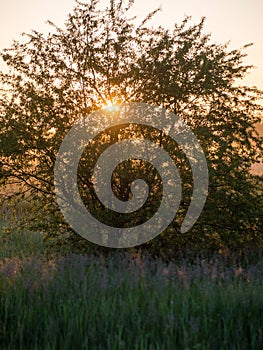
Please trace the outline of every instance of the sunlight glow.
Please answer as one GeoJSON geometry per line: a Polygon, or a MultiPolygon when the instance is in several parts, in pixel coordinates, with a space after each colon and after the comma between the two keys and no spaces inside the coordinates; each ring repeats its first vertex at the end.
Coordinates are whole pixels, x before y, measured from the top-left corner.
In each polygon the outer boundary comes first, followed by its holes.
{"type": "Polygon", "coordinates": [[[104,105],[103,105],[102,109],[105,110],[110,111],[108,112],[119,111],[120,109],[120,108],[117,104],[112,101],[108,100],[106,100],[106,104],[104,105]]]}

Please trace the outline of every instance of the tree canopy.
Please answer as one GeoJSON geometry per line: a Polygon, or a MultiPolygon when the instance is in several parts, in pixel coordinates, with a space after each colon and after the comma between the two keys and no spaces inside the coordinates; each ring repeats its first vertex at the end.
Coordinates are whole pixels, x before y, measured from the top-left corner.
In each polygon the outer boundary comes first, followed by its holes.
{"type": "MultiPolygon", "coordinates": [[[[124,102],[143,102],[162,107],[173,112],[187,123],[195,133],[205,153],[209,168],[209,193],[206,205],[196,225],[185,235],[180,234],[178,228],[191,194],[189,167],[183,155],[178,155],[178,147],[166,140],[184,179],[184,189],[187,199],[182,204],[182,209],[172,224],[155,242],[173,247],[197,243],[205,247],[207,243],[218,248],[226,245],[255,244],[262,241],[262,179],[250,173],[251,165],[259,161],[262,156],[262,141],[254,128],[260,120],[262,92],[258,88],[241,85],[240,81],[252,67],[243,64],[245,47],[231,51],[226,44],[211,43],[210,35],[203,33],[204,18],[197,24],[193,25],[188,17],[180,24],[174,24],[173,28],[153,27],[148,24],[157,11],[152,12],[138,26],[128,13],[134,1],[111,0],[107,8],[103,8],[99,0],[91,0],[85,4],[77,1],[73,12],[69,14],[63,29],[50,22],[51,29],[49,34],[45,35],[36,31],[24,35],[23,42],[14,41],[12,47],[2,51],[1,56],[9,68],[9,73],[1,73],[0,118],[1,186],[19,186],[18,194],[42,203],[42,221],[48,225],[54,221],[56,225],[52,229],[66,225],[59,215],[54,195],[53,170],[59,146],[72,125],[81,117],[101,108],[108,103],[116,104],[124,102]]],[[[120,134],[122,138],[128,137],[129,125],[111,132],[111,142],[120,134]]],[[[119,195],[125,199],[129,197],[128,185],[119,180],[119,195]]],[[[154,138],[152,132],[140,129],[135,131],[156,142],[160,142],[160,134],[154,138]]],[[[150,183],[160,180],[154,170],[144,165],[144,173],[152,177],[150,183]]],[[[81,166],[86,169],[94,164],[96,152],[94,147],[94,159],[82,160],[81,166]]],[[[121,177],[121,166],[115,178],[121,177]]],[[[35,215],[39,224],[40,217],[35,215]]]]}

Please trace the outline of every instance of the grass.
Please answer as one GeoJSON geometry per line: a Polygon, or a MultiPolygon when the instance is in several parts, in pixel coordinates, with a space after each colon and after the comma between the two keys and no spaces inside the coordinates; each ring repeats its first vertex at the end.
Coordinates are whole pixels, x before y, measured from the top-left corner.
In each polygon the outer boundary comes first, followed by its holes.
{"type": "Polygon", "coordinates": [[[14,232],[0,234],[0,277],[0,350],[61,349],[104,349],[139,349],[143,350],[158,349],[202,349],[262,349],[263,339],[263,258],[253,265],[248,263],[244,266],[237,263],[231,265],[224,256],[214,256],[209,259],[197,259],[193,265],[184,260],[177,263],[164,264],[163,262],[140,256],[133,256],[128,253],[115,253],[106,258],[101,256],[72,254],[65,256],[51,255],[47,256],[40,234],[22,233],[14,232]]]}

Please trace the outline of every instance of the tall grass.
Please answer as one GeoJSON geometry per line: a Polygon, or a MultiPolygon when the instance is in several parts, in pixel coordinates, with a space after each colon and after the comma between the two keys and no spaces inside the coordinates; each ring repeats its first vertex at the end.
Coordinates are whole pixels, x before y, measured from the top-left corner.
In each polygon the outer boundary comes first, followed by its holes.
{"type": "MultiPolygon", "coordinates": [[[[263,339],[263,256],[239,258],[235,259],[222,255],[215,255],[209,258],[189,259],[166,263],[145,256],[115,252],[107,256],[71,254],[61,256],[46,250],[41,234],[23,231],[16,231],[14,222],[10,225],[13,212],[5,211],[0,224],[0,350],[60,350],[99,349],[121,350],[138,349],[142,350],[161,349],[167,350],[208,349],[262,349],[263,339]]],[[[16,215],[25,215],[23,207],[16,215]]]]}
{"type": "Polygon", "coordinates": [[[263,258],[253,265],[228,264],[224,257],[215,256],[211,259],[200,259],[191,264],[184,260],[168,264],[145,257],[119,253],[112,254],[108,257],[74,255],[46,257],[44,247],[41,243],[41,239],[37,234],[20,237],[15,233],[5,236],[6,242],[0,248],[1,259],[0,272],[0,350],[59,349],[113,349],[166,349],[223,349],[262,349],[263,339],[263,287],[262,283],[263,271],[263,258]]]}

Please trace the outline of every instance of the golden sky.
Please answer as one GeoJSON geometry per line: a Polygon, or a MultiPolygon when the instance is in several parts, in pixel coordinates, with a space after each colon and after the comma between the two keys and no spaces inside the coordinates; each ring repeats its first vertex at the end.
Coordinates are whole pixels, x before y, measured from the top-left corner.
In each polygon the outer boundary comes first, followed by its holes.
{"type": "MultiPolygon", "coordinates": [[[[230,40],[230,48],[238,48],[247,43],[253,42],[254,46],[247,49],[248,56],[245,62],[256,66],[257,68],[251,72],[249,76],[245,79],[245,83],[250,86],[255,85],[263,90],[263,0],[155,0],[147,1],[135,0],[134,9],[130,12],[137,15],[142,20],[148,12],[162,5],[162,12],[158,14],[152,22],[153,25],[162,25],[167,27],[171,26],[175,22],[181,22],[186,15],[192,16],[193,23],[197,23],[203,15],[206,17],[205,31],[212,34],[212,40],[219,43],[224,43],[230,40]]],[[[67,15],[72,9],[74,5],[74,0],[0,0],[0,50],[5,47],[9,47],[13,39],[19,39],[21,32],[30,32],[31,28],[44,32],[48,31],[49,27],[44,23],[48,18],[61,27],[67,15]]],[[[0,62],[0,69],[4,68],[0,62]]],[[[103,4],[108,0],[102,0],[103,4]]]]}
{"type": "MultiPolygon", "coordinates": [[[[141,0],[136,0],[130,15],[136,15],[141,21],[151,11],[161,6],[163,10],[156,15],[152,21],[152,25],[156,26],[161,25],[166,27],[170,27],[175,23],[181,23],[185,16],[192,16],[192,23],[198,23],[203,16],[206,16],[205,33],[211,33],[213,42],[220,43],[225,43],[230,41],[230,48],[235,49],[239,48],[248,43],[254,42],[254,46],[250,47],[246,51],[248,55],[244,63],[253,65],[257,66],[243,81],[246,85],[255,86],[263,90],[263,0],[153,0],[149,1],[141,0]]],[[[49,32],[49,26],[44,22],[48,19],[62,27],[67,15],[74,8],[74,0],[0,0],[0,50],[11,45],[13,39],[20,40],[20,34],[23,32],[29,32],[33,29],[43,32],[49,32]]],[[[263,173],[263,164],[255,165],[254,173],[263,173]]],[[[0,60],[0,69],[5,69],[4,65],[0,60]]],[[[100,0],[104,5],[108,0],[100,0]]]]}

